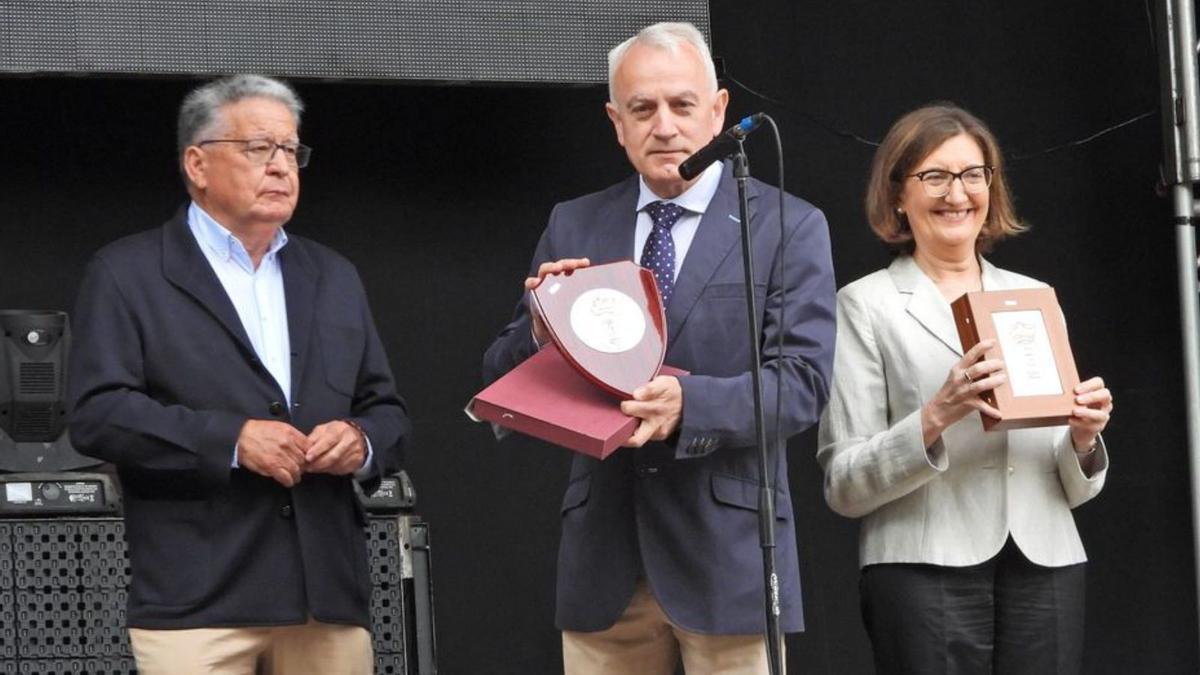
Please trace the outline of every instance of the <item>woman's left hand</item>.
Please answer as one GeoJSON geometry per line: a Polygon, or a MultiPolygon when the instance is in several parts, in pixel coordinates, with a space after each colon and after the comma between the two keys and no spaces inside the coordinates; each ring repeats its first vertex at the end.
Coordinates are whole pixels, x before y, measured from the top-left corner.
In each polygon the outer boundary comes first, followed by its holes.
{"type": "Polygon", "coordinates": [[[1069,421],[1070,430],[1074,447],[1077,452],[1084,452],[1092,448],[1098,434],[1104,430],[1111,416],[1113,408],[1113,397],[1100,377],[1094,377],[1077,385],[1074,390],[1076,406],[1069,421]]]}

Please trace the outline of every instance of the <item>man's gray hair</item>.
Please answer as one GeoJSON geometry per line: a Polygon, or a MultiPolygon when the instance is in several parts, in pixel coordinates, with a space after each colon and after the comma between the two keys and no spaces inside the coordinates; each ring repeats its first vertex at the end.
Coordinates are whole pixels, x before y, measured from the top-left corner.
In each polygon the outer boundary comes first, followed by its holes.
{"type": "Polygon", "coordinates": [[[662,22],[644,28],[637,34],[613,48],[608,55],[608,81],[610,102],[617,104],[613,83],[616,72],[629,49],[637,43],[665,50],[674,55],[681,44],[691,44],[699,54],[712,90],[716,91],[718,87],[716,74],[710,51],[701,33],[691,23],[679,22],[662,22]]]}
{"type": "Polygon", "coordinates": [[[177,123],[177,152],[181,159],[186,148],[201,140],[203,136],[213,133],[221,122],[218,112],[221,107],[248,98],[266,98],[276,100],[289,108],[299,127],[303,104],[293,89],[282,81],[258,75],[248,74],[239,74],[211,81],[191,91],[185,98],[180,108],[177,123]]]}

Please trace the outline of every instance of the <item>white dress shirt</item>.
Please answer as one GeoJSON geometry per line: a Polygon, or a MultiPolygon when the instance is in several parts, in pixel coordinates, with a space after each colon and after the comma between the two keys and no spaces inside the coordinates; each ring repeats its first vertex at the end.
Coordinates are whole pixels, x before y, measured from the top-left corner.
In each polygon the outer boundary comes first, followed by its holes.
{"type": "Polygon", "coordinates": [[[670,231],[674,243],[675,255],[674,275],[676,279],[704,214],[716,192],[719,185],[723,166],[722,162],[716,162],[707,168],[692,186],[675,198],[665,199],[655,194],[640,175],[639,178],[639,195],[636,205],[637,218],[632,259],[640,262],[644,247],[653,227],[650,216],[644,209],[646,205],[656,201],[662,201],[676,204],[685,210],[670,231]]]}

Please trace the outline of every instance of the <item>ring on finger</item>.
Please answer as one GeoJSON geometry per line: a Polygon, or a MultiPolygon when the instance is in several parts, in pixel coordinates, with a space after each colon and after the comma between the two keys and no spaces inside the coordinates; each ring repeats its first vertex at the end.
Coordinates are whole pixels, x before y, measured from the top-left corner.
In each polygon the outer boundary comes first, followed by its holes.
{"type": "Polygon", "coordinates": [[[966,368],[961,372],[966,383],[973,383],[973,379],[970,375],[968,370],[966,368]]]}

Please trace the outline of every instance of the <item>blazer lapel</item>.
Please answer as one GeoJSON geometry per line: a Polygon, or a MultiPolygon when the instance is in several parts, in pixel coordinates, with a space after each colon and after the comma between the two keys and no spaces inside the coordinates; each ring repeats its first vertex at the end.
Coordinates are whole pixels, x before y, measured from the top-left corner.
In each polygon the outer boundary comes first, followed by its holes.
{"type": "MultiPolygon", "coordinates": [[[[637,214],[636,209],[638,193],[638,179],[635,173],[631,178],[622,183],[614,199],[604,201],[595,214],[596,230],[596,239],[589,248],[592,264],[602,264],[625,260],[637,260],[634,247],[637,214]]],[[[576,255],[572,251],[568,255],[576,255]]]]}
{"type": "MultiPolygon", "coordinates": [[[[688,316],[716,271],[740,239],[740,223],[736,187],[730,168],[726,166],[719,185],[702,218],[679,273],[667,311],[668,335],[668,350],[677,338],[688,316]]],[[[754,201],[757,195],[752,186],[748,186],[748,196],[752,214],[754,201]]],[[[756,261],[756,264],[770,264],[770,261],[756,261]]]]}
{"type": "Polygon", "coordinates": [[[999,290],[1003,290],[1014,287],[1008,274],[997,268],[980,255],[982,290],[986,291],[999,290]]]}
{"type": "Polygon", "coordinates": [[[296,401],[301,380],[301,373],[311,333],[315,300],[319,274],[303,243],[296,237],[291,237],[279,254],[287,312],[291,357],[292,387],[291,398],[296,401]]]}
{"type": "Polygon", "coordinates": [[[255,353],[236,310],[186,223],[186,208],[183,208],[163,227],[163,273],[168,281],[190,295],[210,313],[226,330],[249,358],[253,358],[255,353]]]}
{"type": "Polygon", "coordinates": [[[905,310],[926,330],[956,354],[962,355],[961,343],[953,318],[951,308],[932,281],[921,271],[911,256],[903,255],[896,258],[888,269],[898,291],[909,296],[905,310]]]}

